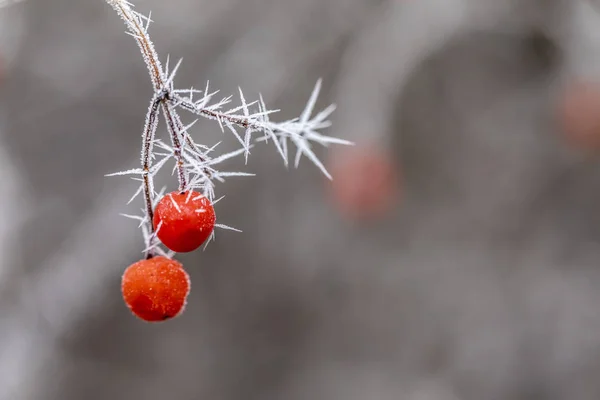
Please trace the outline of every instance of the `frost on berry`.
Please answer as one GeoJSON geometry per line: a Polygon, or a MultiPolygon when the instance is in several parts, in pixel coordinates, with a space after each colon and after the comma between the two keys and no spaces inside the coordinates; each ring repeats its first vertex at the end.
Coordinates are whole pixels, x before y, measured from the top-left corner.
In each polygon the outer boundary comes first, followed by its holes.
{"type": "Polygon", "coordinates": [[[190,191],[181,193],[173,192],[166,195],[159,201],[154,211],[153,226],[160,241],[169,249],[176,252],[190,252],[196,250],[211,236],[215,225],[216,218],[213,206],[207,197],[197,192],[190,191]]]}
{"type": "Polygon", "coordinates": [[[124,301],[134,315],[147,322],[156,322],[168,320],[179,315],[183,312],[190,289],[190,281],[187,273],[179,262],[162,256],[158,256],[149,259],[138,261],[127,268],[123,274],[121,287],[124,301]]]}

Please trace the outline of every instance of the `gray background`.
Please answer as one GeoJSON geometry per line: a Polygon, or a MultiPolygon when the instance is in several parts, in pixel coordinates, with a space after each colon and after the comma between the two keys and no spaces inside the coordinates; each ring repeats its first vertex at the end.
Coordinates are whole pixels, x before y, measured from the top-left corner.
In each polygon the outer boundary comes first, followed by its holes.
{"type": "MultiPolygon", "coordinates": [[[[285,170],[273,147],[256,148],[247,167],[239,159],[229,166],[256,172],[258,177],[230,180],[218,189],[226,196],[217,209],[221,222],[238,227],[245,233],[220,232],[206,251],[180,257],[192,276],[192,290],[185,315],[167,323],[149,326],[133,318],[122,304],[118,282],[125,267],[140,257],[141,237],[134,224],[117,214],[137,210],[124,205],[136,184],[124,178],[104,178],[104,174],[138,165],[140,131],[151,90],[141,58],[118,18],[103,1],[31,0],[3,11],[5,32],[18,32],[19,17],[24,21],[17,54],[2,86],[2,239],[0,270],[0,398],[4,399],[146,399],[342,399],[347,400],[600,399],[600,286],[599,170],[595,160],[564,147],[551,115],[561,56],[536,49],[530,37],[489,32],[460,38],[419,68],[403,96],[403,110],[390,118],[403,143],[396,153],[406,179],[403,203],[381,222],[361,224],[342,219],[326,199],[324,178],[305,161],[299,170],[285,170]]],[[[332,90],[344,49],[379,2],[364,0],[187,0],[139,1],[141,11],[153,10],[152,36],[162,56],[185,57],[178,85],[202,87],[207,79],[226,94],[242,86],[249,97],[261,91],[283,119],[299,114],[316,80],[323,76],[326,87],[319,106],[336,101],[332,90]]],[[[197,136],[210,144],[222,139],[218,127],[209,121],[198,125],[197,136]]],[[[224,146],[233,148],[235,141],[226,135],[224,146]]]]}

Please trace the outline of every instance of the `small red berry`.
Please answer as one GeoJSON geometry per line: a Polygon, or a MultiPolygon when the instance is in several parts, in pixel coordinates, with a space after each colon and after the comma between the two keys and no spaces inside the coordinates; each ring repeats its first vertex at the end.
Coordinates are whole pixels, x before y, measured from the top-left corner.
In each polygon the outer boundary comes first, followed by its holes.
{"type": "Polygon", "coordinates": [[[173,192],[166,195],[159,201],[154,212],[153,222],[154,228],[157,232],[157,236],[166,247],[175,252],[190,252],[198,248],[209,238],[213,231],[216,219],[214,208],[208,199],[200,193],[192,191],[183,193],[173,192]]]}
{"type": "Polygon", "coordinates": [[[334,177],[333,181],[328,181],[331,197],[336,208],[347,217],[358,220],[365,219],[373,219],[382,217],[389,213],[400,195],[400,177],[391,154],[379,146],[371,145],[365,145],[356,147],[336,149],[332,154],[329,168],[334,177]]]}
{"type": "Polygon", "coordinates": [[[157,256],[150,259],[139,261],[129,266],[123,274],[121,287],[124,300],[132,313],[144,321],[153,322],[163,321],[177,316],[183,311],[190,288],[190,281],[189,276],[178,261],[161,256],[157,256]]]}

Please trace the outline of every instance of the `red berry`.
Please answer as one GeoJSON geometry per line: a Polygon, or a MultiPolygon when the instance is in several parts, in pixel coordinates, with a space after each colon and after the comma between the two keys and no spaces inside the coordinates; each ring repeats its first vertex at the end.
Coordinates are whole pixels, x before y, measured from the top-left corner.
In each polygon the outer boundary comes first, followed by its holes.
{"type": "Polygon", "coordinates": [[[183,311],[190,288],[190,278],[180,262],[160,256],[149,259],[138,261],[127,268],[122,277],[122,294],[125,302],[134,315],[145,321],[152,322],[163,321],[177,316],[183,311]]]}
{"type": "Polygon", "coordinates": [[[190,252],[198,248],[209,238],[213,231],[216,219],[213,206],[207,198],[198,192],[187,192],[181,193],[173,192],[166,195],[159,201],[154,212],[153,222],[154,228],[157,232],[157,236],[166,247],[175,252],[190,252]]]}
{"type": "Polygon", "coordinates": [[[399,177],[392,156],[383,148],[373,145],[367,145],[348,148],[341,148],[332,153],[332,159],[329,167],[334,177],[333,181],[328,182],[332,199],[337,209],[346,216],[353,219],[371,219],[382,217],[391,210],[399,195],[399,177]]]}

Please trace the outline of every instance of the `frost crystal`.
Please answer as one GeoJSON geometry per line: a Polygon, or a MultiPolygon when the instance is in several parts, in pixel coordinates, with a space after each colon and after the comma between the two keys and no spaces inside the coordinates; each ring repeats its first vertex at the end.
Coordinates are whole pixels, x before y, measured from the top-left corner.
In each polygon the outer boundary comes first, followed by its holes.
{"type": "MultiPolygon", "coordinates": [[[[313,116],[314,110],[321,87],[321,80],[318,81],[300,117],[282,122],[271,121],[270,116],[278,111],[267,109],[262,96],[251,102],[247,101],[240,87],[238,91],[239,105],[232,105],[233,96],[216,99],[218,91],[211,91],[208,82],[204,90],[175,88],[174,81],[182,62],[181,58],[171,70],[168,56],[163,68],[148,32],[151,21],[151,15],[146,16],[134,10],[133,4],[125,0],[106,0],[125,22],[126,32],[136,40],[149,73],[154,93],[149,105],[142,134],[141,167],[115,173],[108,176],[130,175],[140,184],[128,203],[142,194],[145,205],[142,216],[124,215],[139,222],[146,244],[144,252],[147,256],[160,255],[173,256],[161,248],[152,224],[154,206],[164,192],[157,193],[154,189],[154,177],[169,161],[174,160],[173,173],[177,175],[179,191],[196,191],[202,193],[214,204],[221,199],[215,200],[215,181],[223,182],[225,178],[252,175],[244,172],[225,172],[218,170],[219,164],[229,159],[243,154],[247,163],[254,142],[272,142],[287,167],[288,151],[290,143],[296,147],[294,164],[297,168],[303,155],[320,169],[325,176],[332,178],[312,149],[313,142],[326,147],[331,144],[352,145],[347,141],[324,135],[318,132],[330,126],[328,119],[336,106],[330,106],[313,116]],[[242,147],[238,150],[220,155],[214,154],[218,144],[210,147],[194,142],[190,132],[196,121],[188,125],[183,125],[179,110],[190,113],[198,117],[216,121],[222,131],[232,133],[242,147]],[[170,145],[155,137],[161,113],[170,138],[170,145]]],[[[215,224],[220,229],[239,230],[223,224],[215,224]]]]}

